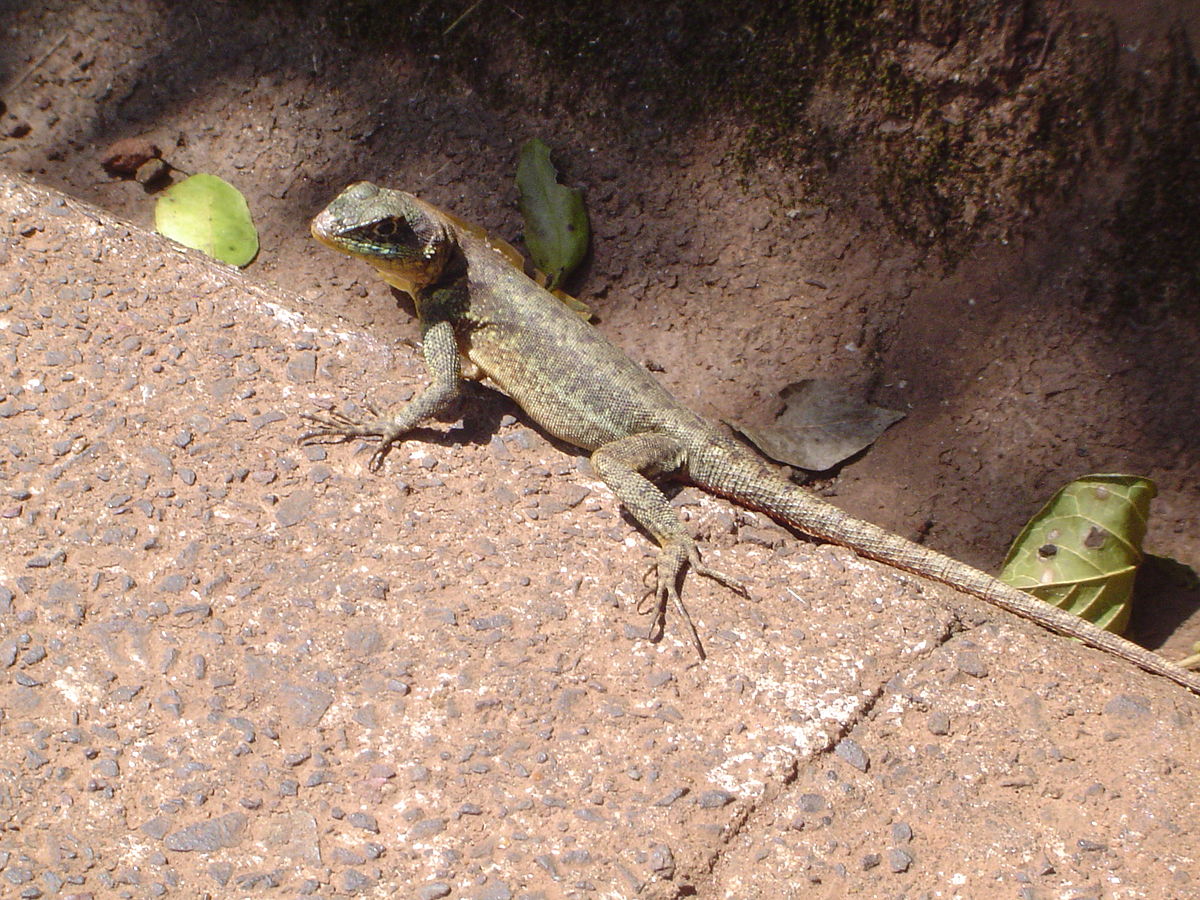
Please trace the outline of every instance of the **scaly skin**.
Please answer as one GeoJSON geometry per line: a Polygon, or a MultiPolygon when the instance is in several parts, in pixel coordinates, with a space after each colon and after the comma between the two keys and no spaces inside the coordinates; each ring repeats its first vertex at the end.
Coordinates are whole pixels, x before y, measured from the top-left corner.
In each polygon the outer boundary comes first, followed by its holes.
{"type": "Polygon", "coordinates": [[[744,594],[740,584],[703,564],[697,546],[651,479],[671,475],[766,513],[814,537],[850,547],[859,554],[954,587],[1058,633],[1075,638],[1200,693],[1200,679],[1163,658],[958,561],[847,514],[783,478],[760,459],[674,399],[651,375],[571,310],[518,270],[483,238],[451,216],[409,194],[361,182],[346,188],[312,223],[313,236],[331,247],[372,264],[388,282],[413,296],[422,329],[423,349],[432,384],[399,410],[361,422],[337,413],[307,416],[318,426],[301,440],[372,438],[381,441],[369,464],[378,470],[389,447],[412,429],[432,419],[460,394],[463,378],[487,377],[518,403],[545,431],[590,452],[595,471],[660,545],[653,596],[657,603],[650,639],[661,637],[668,603],[678,609],[702,658],[705,652],[678,593],[682,578],[689,567],[744,594]]]}

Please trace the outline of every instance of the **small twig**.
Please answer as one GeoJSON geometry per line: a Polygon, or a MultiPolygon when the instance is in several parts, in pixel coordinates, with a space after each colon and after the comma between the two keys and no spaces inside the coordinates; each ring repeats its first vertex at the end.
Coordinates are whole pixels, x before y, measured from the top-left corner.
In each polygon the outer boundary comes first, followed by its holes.
{"type": "Polygon", "coordinates": [[[443,32],[442,37],[445,37],[475,10],[484,0],[477,0],[454,20],[443,32]]]}
{"type": "Polygon", "coordinates": [[[13,91],[23,83],[27,78],[44,65],[55,52],[66,42],[68,35],[61,35],[44,54],[34,62],[9,86],[8,90],[13,91]]]}
{"type": "Polygon", "coordinates": [[[1034,63],[1032,67],[1034,71],[1040,71],[1046,60],[1052,42],[1057,34],[1060,27],[1060,23],[1054,22],[1048,29],[1037,59],[1034,63]]]}

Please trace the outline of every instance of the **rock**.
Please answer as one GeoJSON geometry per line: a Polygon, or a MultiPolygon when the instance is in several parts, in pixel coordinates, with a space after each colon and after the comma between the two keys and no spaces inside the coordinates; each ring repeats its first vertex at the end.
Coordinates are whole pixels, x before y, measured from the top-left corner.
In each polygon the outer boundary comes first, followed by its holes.
{"type": "Polygon", "coordinates": [[[101,160],[102,167],[111,175],[129,178],[134,177],[141,166],[150,160],[161,157],[161,149],[147,138],[141,137],[120,139],[110,146],[101,160]]]}
{"type": "Polygon", "coordinates": [[[247,825],[247,818],[245,814],[235,811],[204,822],[193,824],[166,836],[165,843],[168,849],[179,852],[213,852],[219,849],[234,847],[238,844],[247,825]]]}
{"type": "Polygon", "coordinates": [[[850,738],[845,738],[836,745],[835,754],[845,762],[862,772],[866,772],[869,767],[869,759],[863,748],[850,738]]]}

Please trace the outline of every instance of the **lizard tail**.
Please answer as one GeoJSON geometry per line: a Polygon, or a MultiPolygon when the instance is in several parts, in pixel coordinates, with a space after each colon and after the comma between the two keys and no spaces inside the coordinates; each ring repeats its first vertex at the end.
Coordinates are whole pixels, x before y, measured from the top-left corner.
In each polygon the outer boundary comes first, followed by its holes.
{"type": "Polygon", "coordinates": [[[1200,694],[1200,678],[1157,654],[1014,587],[978,569],[853,516],[813,495],[810,491],[782,479],[758,460],[746,459],[739,449],[733,459],[727,452],[716,468],[705,473],[704,486],[782,521],[815,538],[848,547],[861,555],[939,582],[972,595],[1052,631],[1078,639],[1084,643],[1114,655],[1200,694]]]}

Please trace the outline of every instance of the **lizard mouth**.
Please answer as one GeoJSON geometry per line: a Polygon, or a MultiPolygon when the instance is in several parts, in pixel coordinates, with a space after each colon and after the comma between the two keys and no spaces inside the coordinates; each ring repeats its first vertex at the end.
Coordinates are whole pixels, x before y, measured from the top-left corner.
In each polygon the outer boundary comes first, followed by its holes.
{"type": "Polygon", "coordinates": [[[319,242],[333,249],[345,252],[344,248],[340,247],[332,237],[335,230],[327,209],[316,216],[310,224],[311,235],[319,242]]]}

